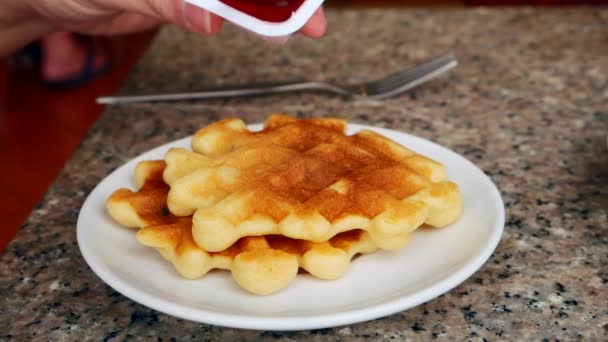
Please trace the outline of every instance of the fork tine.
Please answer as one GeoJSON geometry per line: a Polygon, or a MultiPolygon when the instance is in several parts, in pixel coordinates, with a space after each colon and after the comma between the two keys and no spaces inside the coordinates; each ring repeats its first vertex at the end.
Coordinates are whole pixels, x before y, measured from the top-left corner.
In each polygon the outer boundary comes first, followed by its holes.
{"type": "Polygon", "coordinates": [[[420,84],[438,76],[455,67],[458,63],[453,53],[447,53],[431,60],[429,62],[419,65],[412,69],[402,71],[382,79],[366,83],[367,96],[378,99],[389,97],[410,89],[420,84]]]}
{"type": "Polygon", "coordinates": [[[376,83],[388,87],[398,85],[411,79],[417,78],[423,75],[444,65],[449,63],[455,59],[453,53],[449,53],[444,55],[437,57],[423,64],[418,65],[414,68],[399,72],[382,79],[369,82],[372,83],[376,83]]]}

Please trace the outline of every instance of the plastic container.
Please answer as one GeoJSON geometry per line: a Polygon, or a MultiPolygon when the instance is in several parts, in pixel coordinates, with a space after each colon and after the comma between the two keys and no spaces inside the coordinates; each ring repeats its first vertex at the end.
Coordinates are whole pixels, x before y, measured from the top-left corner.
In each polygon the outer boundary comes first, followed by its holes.
{"type": "Polygon", "coordinates": [[[187,2],[204,9],[221,17],[237,25],[260,35],[270,37],[280,37],[287,36],[299,30],[310,18],[323,2],[323,0],[186,0],[187,2]]]}

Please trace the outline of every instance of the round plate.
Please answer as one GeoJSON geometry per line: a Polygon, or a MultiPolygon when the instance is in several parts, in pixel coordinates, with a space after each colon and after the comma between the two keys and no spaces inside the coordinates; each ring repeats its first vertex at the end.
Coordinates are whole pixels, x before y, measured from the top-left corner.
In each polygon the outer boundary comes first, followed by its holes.
{"type": "MultiPolygon", "coordinates": [[[[156,250],[140,245],[135,238],[135,230],[122,227],[113,221],[105,211],[105,200],[112,192],[121,187],[134,188],[133,173],[136,163],[143,160],[161,159],[170,147],[190,147],[190,137],[160,146],[130,161],[106,177],[90,194],[81,209],[77,224],[77,237],[81,252],[92,270],[105,282],[119,292],[133,300],[158,311],[189,320],[228,327],[267,330],[299,330],[332,327],[369,320],[392,314],[415,306],[437,297],[458,285],[478,270],[491,255],[500,240],[504,225],[504,207],[499,191],[487,176],[477,167],[461,156],[432,142],[396,131],[350,124],[349,135],[361,129],[371,129],[445,165],[450,179],[460,186],[464,203],[463,215],[456,223],[441,229],[420,229],[414,232],[410,244],[398,252],[381,251],[358,258],[352,262],[348,271],[342,278],[331,281],[320,280],[302,273],[285,289],[270,296],[257,296],[240,289],[227,271],[213,271],[198,280],[188,280],[180,277],[171,264],[163,259],[156,250]]],[[[250,129],[259,130],[262,125],[253,125],[250,129]]]]}

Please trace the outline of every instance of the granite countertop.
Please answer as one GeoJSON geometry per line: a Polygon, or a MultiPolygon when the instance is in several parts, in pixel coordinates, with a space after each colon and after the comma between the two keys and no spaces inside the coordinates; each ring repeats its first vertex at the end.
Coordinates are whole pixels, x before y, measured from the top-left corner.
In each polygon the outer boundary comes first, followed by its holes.
{"type": "Polygon", "coordinates": [[[305,77],[321,80],[355,81],[384,75],[449,49],[455,51],[462,65],[452,73],[401,97],[381,102],[353,102],[320,94],[301,94],[261,98],[166,104],[144,104],[107,108],[0,259],[0,340],[122,340],[134,337],[152,337],[164,340],[214,339],[297,340],[403,339],[508,340],[608,340],[608,152],[608,8],[546,10],[518,9],[496,10],[386,10],[329,12],[330,34],[323,40],[311,41],[298,36],[285,46],[271,46],[230,28],[216,38],[204,39],[166,27],[124,85],[123,92],[192,90],[207,84],[280,80],[305,77]],[[115,168],[152,147],[188,135],[209,122],[233,115],[255,123],[276,110],[302,116],[339,116],[358,122],[393,128],[436,141],[473,161],[490,176],[502,192],[507,212],[506,230],[494,255],[476,274],[448,293],[415,308],[385,318],[344,327],[288,333],[238,330],[204,325],[174,318],[133,302],[103,283],[86,265],[76,243],[76,220],[82,203],[95,185],[115,168]]]}

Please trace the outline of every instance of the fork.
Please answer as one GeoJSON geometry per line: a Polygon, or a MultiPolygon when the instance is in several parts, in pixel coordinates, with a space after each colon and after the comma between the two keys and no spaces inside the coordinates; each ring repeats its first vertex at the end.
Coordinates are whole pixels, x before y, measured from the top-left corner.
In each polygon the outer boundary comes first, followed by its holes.
{"type": "Polygon", "coordinates": [[[216,87],[203,90],[198,92],[163,94],[138,95],[130,96],[110,96],[98,97],[96,101],[99,104],[119,104],[141,102],[172,101],[202,99],[254,96],[305,91],[323,91],[350,98],[360,99],[365,98],[379,100],[397,95],[433,79],[457,66],[458,62],[452,53],[447,53],[411,69],[399,72],[382,79],[351,85],[338,85],[324,82],[306,81],[285,82],[216,87]]]}

